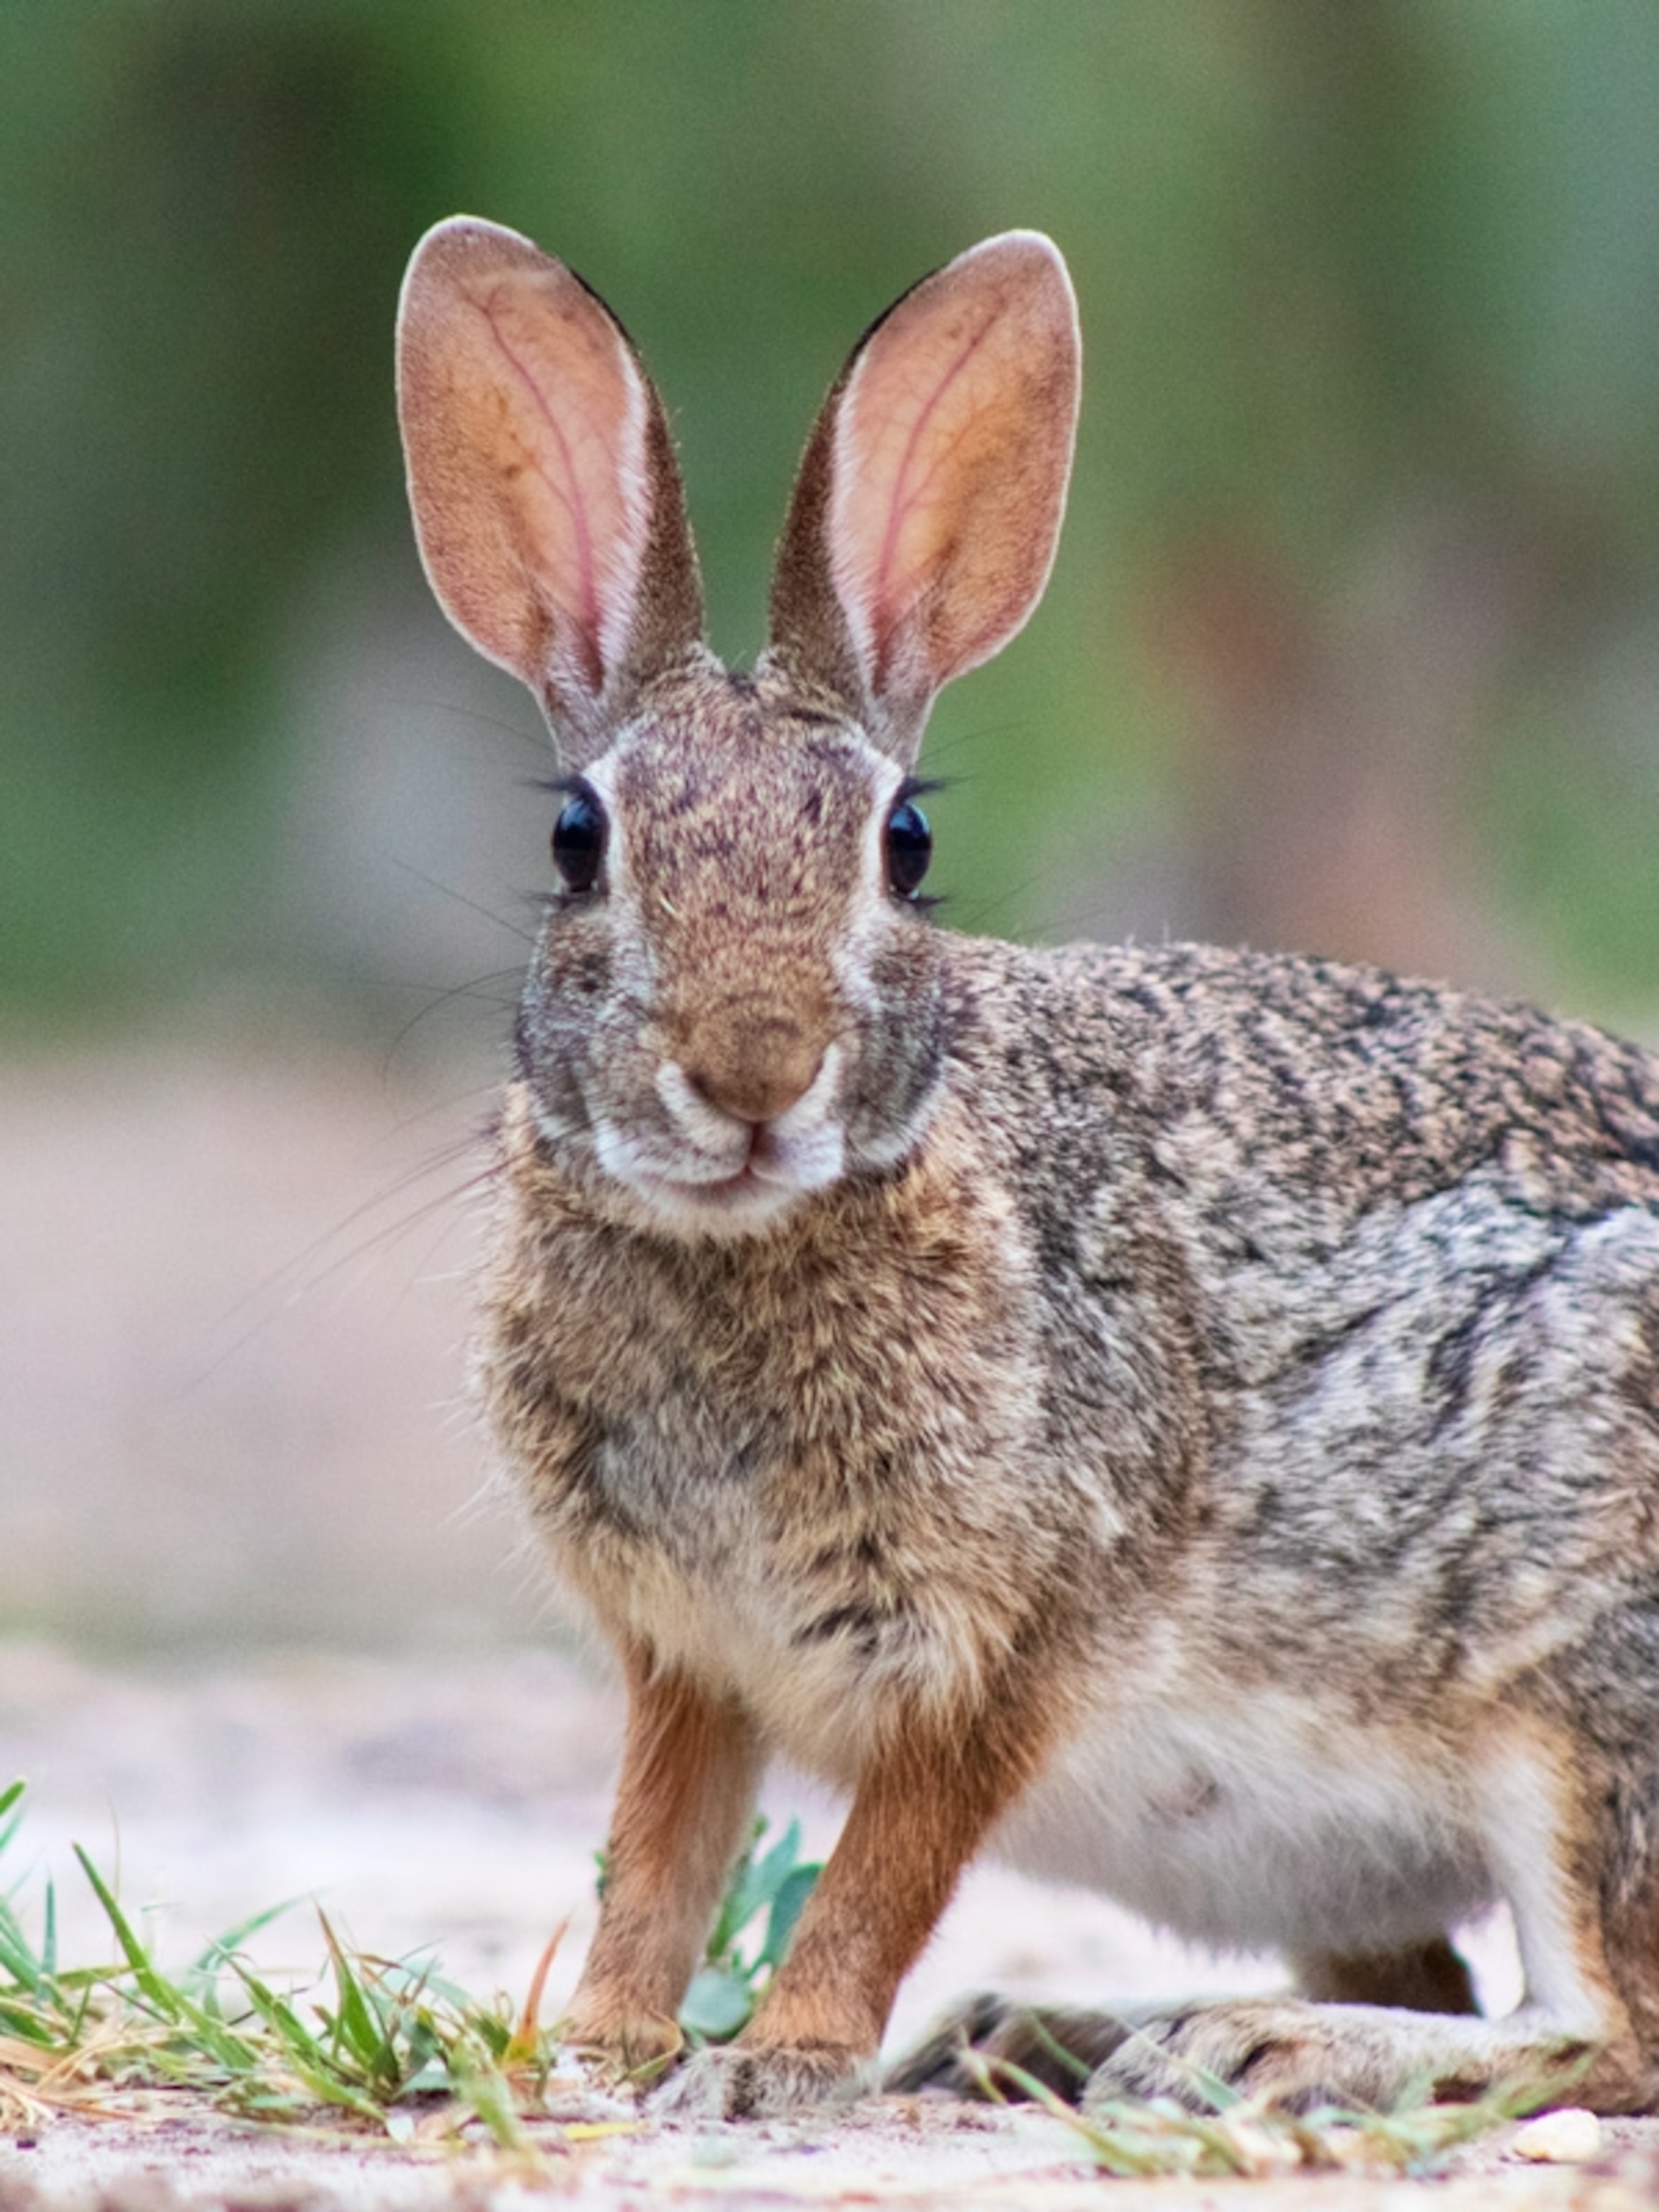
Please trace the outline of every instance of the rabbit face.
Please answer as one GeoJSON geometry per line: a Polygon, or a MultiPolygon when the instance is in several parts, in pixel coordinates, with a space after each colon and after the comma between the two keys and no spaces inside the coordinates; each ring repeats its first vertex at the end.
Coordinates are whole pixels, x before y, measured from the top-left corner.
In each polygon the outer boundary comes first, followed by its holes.
{"type": "Polygon", "coordinates": [[[526,985],[516,1042],[545,1139],[621,1187],[656,1226],[715,1234],[753,1231],[852,1170],[879,1170],[902,1159],[919,1136],[938,1085],[944,1048],[940,949],[914,897],[893,885],[886,824],[905,787],[899,768],[848,724],[810,704],[782,673],[728,676],[700,667],[654,693],[610,749],[565,786],[601,842],[592,887],[562,890],[551,900],[526,985]]]}

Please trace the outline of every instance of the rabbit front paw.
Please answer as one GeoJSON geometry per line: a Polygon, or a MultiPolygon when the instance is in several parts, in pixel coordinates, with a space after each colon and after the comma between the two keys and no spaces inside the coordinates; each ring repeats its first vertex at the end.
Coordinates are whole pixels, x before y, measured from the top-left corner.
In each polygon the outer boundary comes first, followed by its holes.
{"type": "Polygon", "coordinates": [[[652,2116],[683,2123],[775,2118],[812,2105],[850,2102],[870,2086],[873,2068],[867,2056],[840,2044],[747,2045],[738,2043],[699,2052],[686,2061],[651,2099],[652,2116]]]}
{"type": "Polygon", "coordinates": [[[613,2080],[626,2079],[647,2087],[658,2078],[684,2047],[684,2037],[677,2022],[668,2015],[639,2007],[579,2002],[558,2031],[559,2040],[598,2067],[603,2076],[613,2080]]]}

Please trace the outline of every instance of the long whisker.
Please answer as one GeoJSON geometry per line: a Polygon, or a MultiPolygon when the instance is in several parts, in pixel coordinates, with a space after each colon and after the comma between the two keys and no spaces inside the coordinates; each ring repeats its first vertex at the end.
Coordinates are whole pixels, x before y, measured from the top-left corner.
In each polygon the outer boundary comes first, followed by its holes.
{"type": "Polygon", "coordinates": [[[422,871],[413,863],[399,856],[393,856],[394,864],[427,887],[469,909],[529,946],[534,946],[534,933],[524,931],[489,908],[422,871]]]}
{"type": "Polygon", "coordinates": [[[507,1009],[516,1003],[520,971],[516,968],[497,971],[438,990],[396,1032],[386,1047],[381,1066],[382,1079],[387,1076],[399,1050],[415,1030],[435,1013],[460,999],[473,999],[495,1009],[507,1009]],[[489,989],[486,987],[509,981],[514,985],[514,992],[507,995],[489,989]]]}
{"type": "MultiPolygon", "coordinates": [[[[468,1200],[489,1188],[496,1172],[494,1161],[488,1161],[458,1182],[447,1187],[397,1220],[383,1225],[357,1242],[304,1281],[289,1289],[284,1303],[291,1305],[303,1294],[312,1294],[373,1252],[392,1248],[439,1213],[453,1218],[468,1200]]],[[[180,1384],[181,1395],[202,1387],[270,1324],[273,1316],[268,1311],[255,1315],[216,1352],[180,1384]]],[[[265,1286],[265,1297],[280,1289],[299,1263],[290,1263],[265,1286]]],[[[263,1295],[257,1291],[239,1302],[234,1311],[246,1312],[263,1295]]]]}
{"type": "Polygon", "coordinates": [[[466,722],[523,750],[532,750],[544,757],[549,746],[545,727],[525,727],[497,714],[452,700],[436,700],[428,697],[400,697],[389,693],[388,703],[413,714],[430,714],[438,718],[459,723],[466,722]]]}
{"type": "Polygon", "coordinates": [[[486,1185],[495,1172],[495,1162],[490,1154],[461,1182],[440,1192],[402,1218],[379,1225],[319,1267],[314,1263],[341,1237],[429,1178],[474,1154],[480,1142],[480,1132],[471,1130],[438,1147],[350,1211],[225,1310],[219,1325],[228,1328],[254,1309],[260,1309],[245,1328],[185,1387],[191,1388],[213,1373],[266,1324],[272,1303],[293,1304],[302,1293],[314,1291],[368,1253],[393,1242],[437,1209],[455,1205],[486,1185]]]}

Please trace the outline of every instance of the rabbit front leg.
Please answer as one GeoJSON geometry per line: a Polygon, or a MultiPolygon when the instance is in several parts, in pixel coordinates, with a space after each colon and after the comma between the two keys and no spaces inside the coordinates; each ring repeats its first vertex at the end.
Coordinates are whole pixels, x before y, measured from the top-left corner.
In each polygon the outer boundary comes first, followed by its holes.
{"type": "Polygon", "coordinates": [[[1023,1715],[1010,1711],[978,1726],[920,1716],[893,1731],[865,1766],[842,1836],[806,1905],[792,1947],[759,2013],[732,2045],[701,2053],[680,2069],[654,2100],[659,2115],[704,2118],[771,2116],[816,2101],[853,2098],[872,2081],[878,2047],[899,1984],[935,1926],[967,1863],[1032,1771],[1037,1729],[1030,1705],[1023,1715]]]}
{"type": "Polygon", "coordinates": [[[624,1755],[613,1816],[599,1924],[565,2030],[567,2039],[630,2070],[671,2057],[682,2040],[676,2017],[753,1805],[762,1757],[753,1727],[740,1706],[714,1698],[678,1672],[658,1670],[647,1652],[635,1649],[625,1655],[629,1711],[624,1755]]]}

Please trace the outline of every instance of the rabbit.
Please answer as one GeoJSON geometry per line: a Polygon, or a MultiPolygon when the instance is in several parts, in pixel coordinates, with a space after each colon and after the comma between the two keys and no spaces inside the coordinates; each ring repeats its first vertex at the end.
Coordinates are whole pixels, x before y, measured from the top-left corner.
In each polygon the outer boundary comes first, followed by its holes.
{"type": "MultiPolygon", "coordinates": [[[[764,651],[729,673],[703,644],[700,579],[664,408],[620,322],[581,278],[513,231],[456,217],[420,243],[400,300],[398,394],[416,536],[436,598],[467,639],[535,693],[558,750],[550,884],[496,1123],[475,1367],[488,1425],[572,1609],[618,1656],[629,1709],[602,1905],[568,2033],[616,2069],[654,2075],[659,2112],[762,2116],[870,2088],[895,1992],[976,1854],[1099,1891],[1190,1940],[1285,1956],[1297,1994],[1064,2022],[1094,2064],[1085,2101],[1229,2086],[1292,2107],[1556,2082],[1609,2113],[1659,2099],[1659,1062],[1589,1026],[1360,966],[1187,945],[1031,950],[951,934],[927,916],[928,831],[914,768],[933,696],[1018,631],[1046,586],[1067,490],[1080,377],[1076,306],[1059,251],[1026,231],[981,242],[907,292],[854,347],[810,434],[779,547],[764,651]],[[772,1754],[848,1792],[849,1814],[763,2005],[733,2044],[684,2056],[674,2019],[772,1754]],[[1502,1899],[1517,1926],[1526,1996],[1508,2018],[1480,2018],[1451,1931],[1502,1899]]],[[[1030,2057],[1040,2030],[988,1998],[961,2019],[988,2050],[1030,2057]]],[[[936,2044],[909,2081],[962,2063],[936,2044]]]]}

